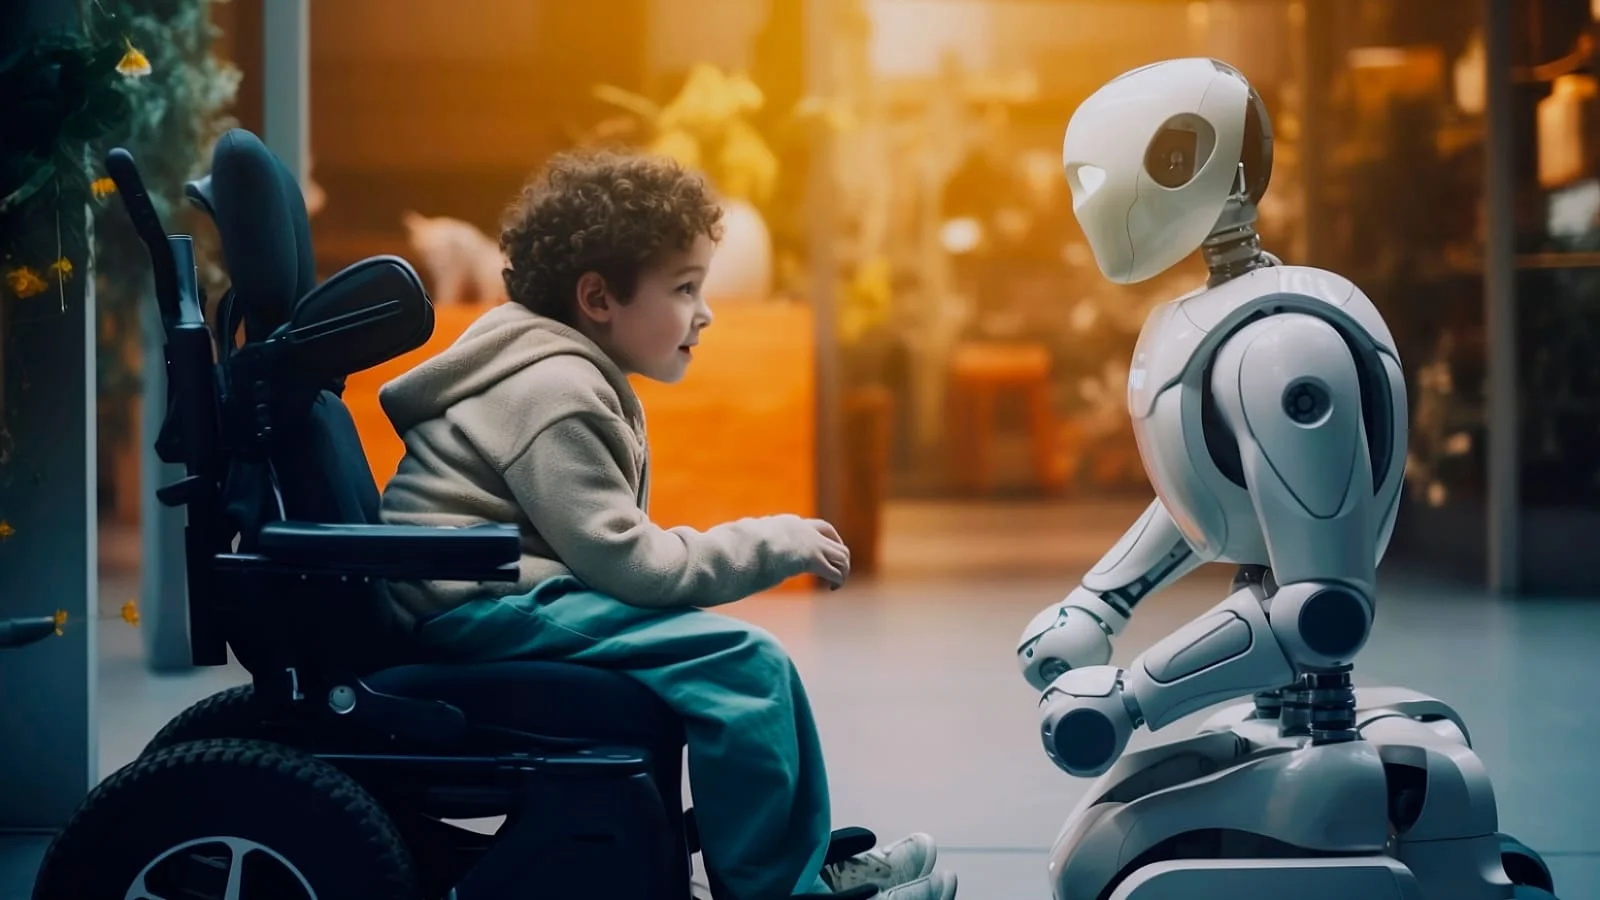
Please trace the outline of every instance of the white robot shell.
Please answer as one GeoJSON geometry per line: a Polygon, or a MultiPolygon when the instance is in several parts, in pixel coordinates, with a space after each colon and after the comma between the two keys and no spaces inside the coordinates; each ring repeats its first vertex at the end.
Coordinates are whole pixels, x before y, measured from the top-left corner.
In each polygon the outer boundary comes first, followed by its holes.
{"type": "Polygon", "coordinates": [[[1063,164],[1073,197],[1073,209],[1103,275],[1116,284],[1138,283],[1166,271],[1197,249],[1217,228],[1231,198],[1236,196],[1253,206],[1264,193],[1270,178],[1272,135],[1263,101],[1237,69],[1212,58],[1188,58],[1157,63],[1127,72],[1102,86],[1073,113],[1063,141],[1063,164]]]}

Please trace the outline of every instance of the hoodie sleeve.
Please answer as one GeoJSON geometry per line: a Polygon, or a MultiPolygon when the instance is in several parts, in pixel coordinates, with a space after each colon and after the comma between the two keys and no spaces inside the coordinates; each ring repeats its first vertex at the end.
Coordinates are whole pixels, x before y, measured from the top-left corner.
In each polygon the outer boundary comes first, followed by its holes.
{"type": "Polygon", "coordinates": [[[589,586],[631,605],[656,608],[705,607],[732,602],[767,589],[804,572],[810,527],[799,516],[787,515],[742,519],[702,531],[684,527],[660,528],[639,508],[633,489],[619,460],[627,458],[627,448],[608,436],[627,426],[619,420],[611,429],[591,414],[570,415],[546,425],[506,469],[504,475],[520,507],[565,566],[589,586]]]}

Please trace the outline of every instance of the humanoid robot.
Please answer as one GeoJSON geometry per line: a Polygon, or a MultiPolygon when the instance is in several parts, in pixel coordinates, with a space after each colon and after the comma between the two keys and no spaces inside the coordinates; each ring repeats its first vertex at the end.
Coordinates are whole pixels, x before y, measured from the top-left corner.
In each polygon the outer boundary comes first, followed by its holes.
{"type": "Polygon", "coordinates": [[[1075,777],[1099,777],[1060,834],[1050,862],[1056,900],[1160,900],[1209,897],[1399,900],[1482,900],[1551,896],[1547,870],[1534,852],[1498,833],[1494,792],[1458,715],[1440,701],[1397,688],[1354,689],[1350,670],[1374,623],[1376,570],[1393,531],[1407,449],[1406,387],[1391,334],[1369,298],[1332,271],[1283,264],[1262,250],[1253,225],[1272,167],[1272,130],[1263,102],[1239,70],[1212,59],[1181,59],[1138,68],[1105,84],[1076,111],[1065,133],[1064,164],[1078,218],[1103,276],[1123,285],[1150,279],[1200,249],[1211,274],[1205,286],[1153,310],[1139,337],[1128,378],[1128,404],[1139,451],[1158,498],[1064,600],[1038,613],[1020,637],[1018,663],[1040,697],[1043,748],[1057,766],[1075,777]],[[1140,602],[1209,561],[1239,565],[1229,597],[1120,668],[1109,665],[1113,643],[1140,602]],[[1135,728],[1156,730],[1212,705],[1240,699],[1185,739],[1123,755],[1135,728]]]}

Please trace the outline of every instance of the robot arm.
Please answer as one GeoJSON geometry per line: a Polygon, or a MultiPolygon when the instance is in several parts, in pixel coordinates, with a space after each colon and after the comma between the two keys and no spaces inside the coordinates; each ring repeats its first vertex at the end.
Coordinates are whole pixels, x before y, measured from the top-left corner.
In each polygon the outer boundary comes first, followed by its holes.
{"type": "Polygon", "coordinates": [[[1158,498],[1147,507],[1144,513],[1064,600],[1041,611],[1025,628],[1019,640],[1018,660],[1025,679],[1037,690],[1044,690],[1056,677],[1073,668],[1104,665],[1111,658],[1111,639],[1121,632],[1136,605],[1147,596],[1183,577],[1203,562],[1183,538],[1171,516],[1158,498]]]}
{"type": "Polygon", "coordinates": [[[1342,335],[1329,323],[1308,314],[1284,314],[1260,320],[1241,330],[1219,353],[1212,386],[1222,417],[1238,441],[1246,485],[1255,506],[1277,587],[1268,607],[1273,636],[1297,671],[1347,666],[1365,644],[1372,624],[1378,547],[1386,537],[1364,421],[1363,391],[1354,354],[1342,335]]]}
{"type": "Polygon", "coordinates": [[[1243,328],[1218,351],[1211,384],[1224,422],[1237,440],[1246,481],[1279,587],[1270,599],[1261,583],[1248,583],[1205,614],[1152,646],[1123,671],[1109,666],[1074,669],[1056,677],[1041,699],[1042,735],[1048,755],[1069,774],[1086,777],[1102,774],[1122,754],[1133,729],[1143,724],[1153,731],[1214,703],[1286,685],[1302,672],[1333,669],[1348,664],[1365,643],[1372,621],[1376,544],[1380,532],[1362,411],[1362,393],[1354,359],[1342,336],[1328,323],[1309,315],[1288,313],[1265,317],[1243,328]]]}

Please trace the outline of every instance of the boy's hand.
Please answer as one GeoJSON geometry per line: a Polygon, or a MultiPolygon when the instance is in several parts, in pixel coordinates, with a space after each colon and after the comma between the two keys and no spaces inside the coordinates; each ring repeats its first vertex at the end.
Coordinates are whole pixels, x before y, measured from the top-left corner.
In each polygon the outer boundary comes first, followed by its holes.
{"type": "Polygon", "coordinates": [[[821,519],[806,519],[805,523],[812,535],[807,550],[807,573],[826,581],[832,591],[842,587],[850,573],[850,551],[831,524],[821,519]]]}

